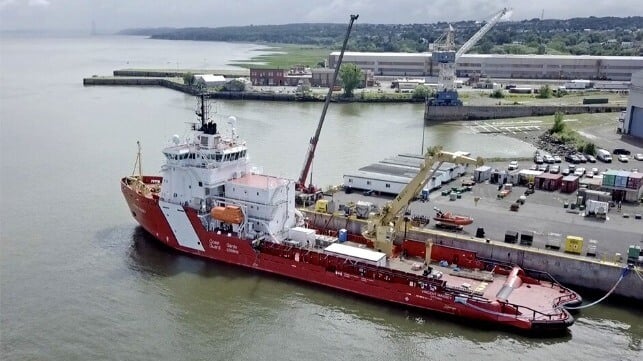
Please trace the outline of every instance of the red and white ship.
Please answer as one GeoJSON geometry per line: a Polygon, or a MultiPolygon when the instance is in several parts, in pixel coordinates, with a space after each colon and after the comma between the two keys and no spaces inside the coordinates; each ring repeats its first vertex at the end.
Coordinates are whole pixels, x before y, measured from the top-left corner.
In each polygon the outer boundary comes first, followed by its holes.
{"type": "Polygon", "coordinates": [[[130,175],[121,179],[121,188],[132,215],[140,225],[160,242],[174,249],[197,256],[283,276],[409,307],[438,312],[458,317],[500,324],[523,330],[563,330],[573,324],[573,317],[562,306],[580,303],[580,297],[574,292],[554,282],[528,276],[521,268],[488,264],[477,258],[474,252],[428,243],[408,241],[394,248],[394,254],[390,256],[372,249],[372,243],[358,235],[348,235],[343,231],[332,232],[336,237],[305,227],[305,220],[295,206],[295,181],[253,172],[249,164],[246,143],[239,139],[233,127],[227,136],[220,133],[216,123],[207,120],[207,108],[202,104],[200,112],[201,122],[194,125],[190,137],[184,141],[174,136],[173,144],[163,150],[166,161],[161,170],[162,176],[130,175]]]}

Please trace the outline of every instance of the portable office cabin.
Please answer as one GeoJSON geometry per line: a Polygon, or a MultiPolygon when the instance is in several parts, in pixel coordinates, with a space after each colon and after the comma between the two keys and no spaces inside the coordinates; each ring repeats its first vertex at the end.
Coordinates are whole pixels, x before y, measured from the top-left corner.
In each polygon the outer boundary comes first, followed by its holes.
{"type": "Polygon", "coordinates": [[[522,184],[533,183],[535,182],[535,177],[540,175],[544,172],[540,171],[538,171],[523,169],[525,170],[520,170],[518,174],[519,174],[518,184],[522,184]]]}
{"type": "Polygon", "coordinates": [[[478,183],[480,183],[490,179],[491,177],[491,172],[492,168],[489,166],[480,166],[474,170],[474,180],[478,183]]]}

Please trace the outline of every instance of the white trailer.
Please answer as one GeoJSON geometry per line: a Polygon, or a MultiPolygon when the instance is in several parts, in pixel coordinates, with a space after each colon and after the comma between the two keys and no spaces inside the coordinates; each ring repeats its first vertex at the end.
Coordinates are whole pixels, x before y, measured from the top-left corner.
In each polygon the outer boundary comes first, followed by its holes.
{"type": "Polygon", "coordinates": [[[590,199],[586,203],[586,215],[592,216],[596,216],[597,218],[606,219],[609,208],[609,202],[603,202],[590,199]]]}

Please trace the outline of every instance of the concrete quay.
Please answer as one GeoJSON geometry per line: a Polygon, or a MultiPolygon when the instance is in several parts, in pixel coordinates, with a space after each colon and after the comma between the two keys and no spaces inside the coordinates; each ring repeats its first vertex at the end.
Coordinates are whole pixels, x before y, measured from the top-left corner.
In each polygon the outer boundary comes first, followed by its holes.
{"type": "MultiPolygon", "coordinates": [[[[480,257],[503,263],[509,263],[516,264],[524,268],[547,272],[564,285],[571,287],[578,287],[607,292],[614,286],[626,265],[612,262],[513,244],[505,243],[501,241],[477,238],[454,233],[428,229],[409,228],[406,234],[406,239],[421,241],[430,241],[434,243],[474,251],[480,257]]],[[[350,233],[360,234],[367,222],[353,217],[336,216],[302,209],[312,225],[320,228],[338,230],[344,228],[350,233]]],[[[643,302],[643,281],[635,272],[643,273],[643,269],[638,267],[626,276],[615,290],[613,294],[643,302]]]]}
{"type": "Polygon", "coordinates": [[[425,105],[424,121],[443,121],[466,120],[479,120],[509,118],[552,115],[558,112],[566,114],[599,113],[608,112],[618,112],[626,110],[624,106],[616,105],[500,105],[478,106],[433,106],[425,105]]]}

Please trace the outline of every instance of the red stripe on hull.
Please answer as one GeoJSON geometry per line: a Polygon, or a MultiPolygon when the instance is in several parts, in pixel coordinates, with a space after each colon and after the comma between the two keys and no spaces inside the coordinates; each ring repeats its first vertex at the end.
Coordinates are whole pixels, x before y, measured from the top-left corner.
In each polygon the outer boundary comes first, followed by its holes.
{"type": "Polygon", "coordinates": [[[177,250],[194,255],[300,280],[376,299],[426,310],[435,311],[476,320],[501,324],[525,330],[532,330],[536,323],[548,329],[565,329],[573,322],[573,318],[550,320],[543,322],[535,322],[525,317],[516,317],[510,314],[502,314],[503,305],[497,302],[483,303],[472,307],[456,302],[454,294],[432,291],[405,284],[387,282],[382,280],[360,277],[359,275],[336,271],[330,271],[319,265],[300,262],[295,259],[281,257],[263,252],[252,247],[250,241],[208,231],[203,227],[194,210],[185,207],[186,213],[204,248],[204,252],[180,246],[162,212],[157,199],[143,196],[122,181],[121,186],[125,198],[134,217],[144,229],[164,244],[177,250]]]}

